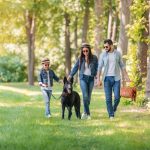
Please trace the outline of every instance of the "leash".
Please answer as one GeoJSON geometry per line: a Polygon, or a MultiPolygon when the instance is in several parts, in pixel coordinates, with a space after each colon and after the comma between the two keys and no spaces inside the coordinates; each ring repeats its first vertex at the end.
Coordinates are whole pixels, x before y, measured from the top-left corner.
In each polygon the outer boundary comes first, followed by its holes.
{"type": "Polygon", "coordinates": [[[60,99],[62,95],[62,94],[57,98],[52,94],[52,96],[54,99],[60,99]]]}
{"type": "Polygon", "coordinates": [[[67,96],[68,94],[69,93],[64,93],[64,92],[57,98],[52,94],[52,96],[54,99],[59,99],[63,96],[67,96]]]}

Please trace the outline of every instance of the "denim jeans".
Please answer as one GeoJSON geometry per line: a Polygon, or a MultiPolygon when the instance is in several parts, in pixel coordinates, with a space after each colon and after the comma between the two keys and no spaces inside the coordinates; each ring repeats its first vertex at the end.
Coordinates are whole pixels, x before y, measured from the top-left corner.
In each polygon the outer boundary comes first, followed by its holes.
{"type": "Polygon", "coordinates": [[[120,101],[120,79],[119,81],[115,81],[115,77],[113,76],[106,76],[104,82],[104,86],[105,94],[107,109],[109,116],[109,117],[113,117],[114,115],[114,113],[117,109],[117,107],[120,101]],[[114,104],[113,106],[112,97],[112,90],[114,94],[114,104]]]}
{"type": "Polygon", "coordinates": [[[51,114],[50,109],[50,100],[52,92],[53,91],[49,90],[41,89],[45,103],[45,114],[46,116],[50,114],[51,114]]]}
{"type": "Polygon", "coordinates": [[[84,109],[84,113],[87,113],[85,114],[90,115],[89,105],[90,105],[91,98],[91,94],[93,89],[94,83],[94,77],[92,77],[84,75],[84,78],[80,79],[80,86],[82,91],[83,101],[84,109]]]}

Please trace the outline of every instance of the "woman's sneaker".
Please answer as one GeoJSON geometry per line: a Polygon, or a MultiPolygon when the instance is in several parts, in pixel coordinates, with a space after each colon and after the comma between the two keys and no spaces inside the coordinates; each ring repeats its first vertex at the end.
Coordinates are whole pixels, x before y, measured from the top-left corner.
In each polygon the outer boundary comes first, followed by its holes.
{"type": "Polygon", "coordinates": [[[87,117],[88,117],[86,113],[82,113],[81,119],[87,119],[87,117]]]}

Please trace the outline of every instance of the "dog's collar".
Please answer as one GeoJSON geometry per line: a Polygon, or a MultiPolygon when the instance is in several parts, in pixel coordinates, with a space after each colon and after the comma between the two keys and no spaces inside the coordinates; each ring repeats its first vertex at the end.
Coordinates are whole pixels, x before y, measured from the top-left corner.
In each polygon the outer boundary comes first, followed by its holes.
{"type": "Polygon", "coordinates": [[[70,94],[65,92],[64,93],[63,91],[62,96],[67,96],[72,94],[70,92],[70,94]]]}

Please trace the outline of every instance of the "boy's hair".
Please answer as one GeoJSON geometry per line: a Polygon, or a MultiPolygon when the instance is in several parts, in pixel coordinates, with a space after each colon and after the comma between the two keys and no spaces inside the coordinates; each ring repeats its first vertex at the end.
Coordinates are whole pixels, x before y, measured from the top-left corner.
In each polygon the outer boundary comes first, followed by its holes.
{"type": "Polygon", "coordinates": [[[111,39],[106,39],[105,41],[104,39],[104,44],[108,43],[109,45],[113,45],[113,43],[111,39]]]}
{"type": "Polygon", "coordinates": [[[43,64],[47,63],[51,63],[50,62],[49,58],[46,58],[42,59],[41,63],[43,64]]]}

